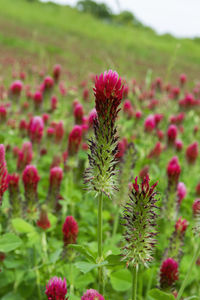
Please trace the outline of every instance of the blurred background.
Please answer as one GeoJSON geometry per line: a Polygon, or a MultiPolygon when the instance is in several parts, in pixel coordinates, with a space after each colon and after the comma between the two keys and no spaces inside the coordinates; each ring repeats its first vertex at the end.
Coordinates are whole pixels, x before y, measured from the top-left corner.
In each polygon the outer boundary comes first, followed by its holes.
{"type": "Polygon", "coordinates": [[[152,0],[142,0],[138,1],[128,0],[109,0],[105,1],[79,0],[56,0],[50,2],[46,0],[0,0],[0,62],[8,64],[9,59],[12,65],[14,57],[20,63],[24,61],[39,62],[48,67],[55,62],[63,64],[75,78],[82,77],[85,72],[99,72],[105,69],[112,68],[124,75],[143,78],[150,68],[155,76],[170,77],[176,77],[183,72],[187,73],[190,80],[195,80],[199,76],[200,50],[200,20],[199,16],[200,0],[170,0],[166,1],[152,0]]]}

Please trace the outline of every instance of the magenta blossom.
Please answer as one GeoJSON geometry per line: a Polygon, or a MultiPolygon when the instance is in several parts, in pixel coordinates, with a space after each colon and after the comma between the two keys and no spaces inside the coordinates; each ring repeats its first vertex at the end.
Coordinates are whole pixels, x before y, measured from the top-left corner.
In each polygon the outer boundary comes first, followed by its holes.
{"type": "Polygon", "coordinates": [[[90,290],[87,290],[85,294],[81,297],[81,300],[104,300],[104,297],[97,292],[97,291],[93,289],[88,289],[90,290]]]}
{"type": "Polygon", "coordinates": [[[52,277],[54,278],[51,278],[46,286],[46,290],[45,293],[47,296],[48,300],[67,300],[66,296],[67,292],[67,288],[66,279],[64,278],[62,282],[62,279],[57,277],[52,277]]]}

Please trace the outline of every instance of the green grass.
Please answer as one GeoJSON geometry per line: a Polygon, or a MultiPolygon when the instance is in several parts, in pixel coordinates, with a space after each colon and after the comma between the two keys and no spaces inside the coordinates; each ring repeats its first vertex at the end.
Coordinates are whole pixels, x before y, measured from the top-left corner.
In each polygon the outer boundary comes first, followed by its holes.
{"type": "Polygon", "coordinates": [[[89,15],[81,13],[74,9],[67,6],[63,7],[53,4],[33,3],[29,3],[24,0],[0,0],[0,47],[8,51],[13,49],[20,55],[25,53],[36,55],[40,60],[44,59],[49,62],[61,61],[74,73],[81,77],[86,72],[99,72],[108,68],[113,68],[128,77],[144,78],[147,69],[151,68],[154,72],[154,76],[166,76],[167,71],[176,51],[175,63],[172,66],[171,74],[167,74],[175,77],[181,72],[186,72],[191,80],[197,79],[199,73],[200,57],[200,43],[187,39],[177,39],[167,35],[163,36],[159,36],[148,30],[110,24],[98,20],[89,15]]]}

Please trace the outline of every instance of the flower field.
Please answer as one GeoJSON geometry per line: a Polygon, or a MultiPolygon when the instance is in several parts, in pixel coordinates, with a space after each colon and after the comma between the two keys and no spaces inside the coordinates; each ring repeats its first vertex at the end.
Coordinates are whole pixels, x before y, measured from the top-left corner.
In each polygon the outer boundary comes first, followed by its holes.
{"type": "Polygon", "coordinates": [[[161,78],[152,79],[147,77],[145,83],[139,83],[134,78],[126,80],[111,70],[99,76],[90,73],[77,85],[63,79],[66,71],[59,65],[54,65],[49,75],[39,69],[34,68],[8,74],[10,80],[1,84],[1,103],[0,107],[1,133],[1,236],[0,240],[1,260],[0,287],[2,299],[79,299],[159,299],[163,297],[170,299],[193,296],[198,296],[199,290],[198,280],[199,268],[199,215],[200,199],[198,138],[199,134],[199,101],[200,87],[198,83],[189,90],[186,75],[182,73],[175,84],[165,84],[161,78]]]}
{"type": "MultiPolygon", "coordinates": [[[[5,5],[5,16],[9,16],[11,20],[6,39],[1,34],[5,19],[0,20],[0,80],[0,296],[1,300],[123,300],[179,300],[200,299],[200,167],[199,141],[200,135],[200,83],[197,73],[197,46],[186,40],[181,43],[191,49],[194,56],[187,61],[187,51],[182,51],[179,59],[170,51],[159,55],[162,66],[169,59],[165,74],[161,71],[161,77],[156,76],[160,71],[158,57],[153,60],[153,54],[135,50],[137,63],[131,66],[131,49],[137,49],[137,42],[122,38],[125,29],[119,27],[119,49],[115,54],[117,37],[107,41],[103,31],[112,34],[113,27],[104,23],[96,38],[84,25],[84,16],[80,16],[80,24],[63,23],[57,18],[49,30],[43,28],[51,18],[52,6],[48,4],[27,4],[19,0],[15,10],[11,9],[11,2],[2,0],[0,7],[5,5]],[[33,5],[32,16],[36,24],[36,37],[39,31],[41,37],[29,40],[32,31],[28,11],[29,5],[33,5]],[[63,44],[59,53],[53,46],[51,30],[59,36],[56,41],[63,44]],[[85,42],[80,40],[81,56],[77,49],[79,35],[85,35],[85,42]],[[26,10],[20,23],[17,18],[22,6],[26,10]],[[97,50],[96,57],[90,44],[92,39],[97,50]],[[154,72],[150,71],[151,61],[155,63],[154,72]],[[46,6],[48,13],[41,18],[46,6]],[[12,35],[16,23],[15,40],[12,35]],[[76,33],[72,38],[71,29],[76,33]],[[69,35],[65,38],[65,29],[69,35]],[[140,66],[140,59],[145,63],[140,66]]],[[[158,52],[162,50],[161,40],[152,36],[158,52]]],[[[134,30],[141,42],[148,33],[134,30]]],[[[97,27],[101,23],[86,16],[91,23],[97,27]]],[[[76,20],[77,12],[71,10],[71,16],[76,20]]],[[[56,7],[61,19],[66,16],[56,7]]]]}

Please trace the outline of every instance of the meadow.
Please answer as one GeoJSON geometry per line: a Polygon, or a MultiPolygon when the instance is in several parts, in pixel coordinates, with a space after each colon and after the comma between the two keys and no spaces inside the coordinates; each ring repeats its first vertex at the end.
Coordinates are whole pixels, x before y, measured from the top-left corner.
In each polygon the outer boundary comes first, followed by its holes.
{"type": "Polygon", "coordinates": [[[5,300],[45,299],[54,300],[144,300],[200,299],[199,277],[200,273],[200,205],[199,144],[200,92],[199,69],[200,60],[198,40],[177,39],[169,35],[159,36],[149,30],[109,24],[69,7],[16,0],[0,0],[0,7],[0,221],[0,299],[5,300]]]}

